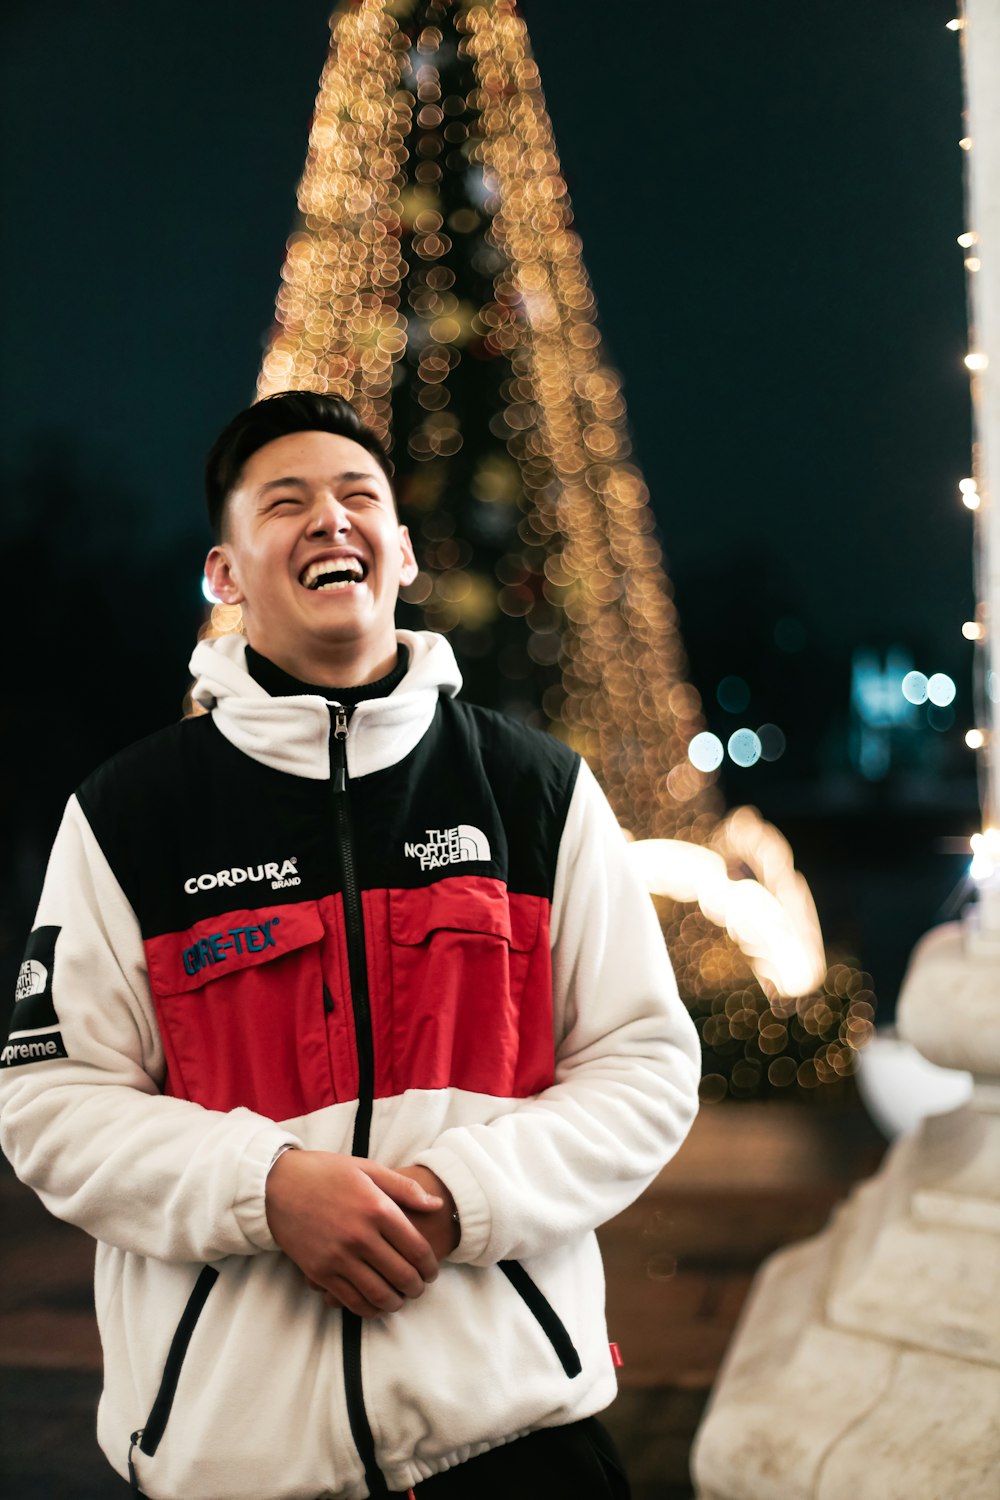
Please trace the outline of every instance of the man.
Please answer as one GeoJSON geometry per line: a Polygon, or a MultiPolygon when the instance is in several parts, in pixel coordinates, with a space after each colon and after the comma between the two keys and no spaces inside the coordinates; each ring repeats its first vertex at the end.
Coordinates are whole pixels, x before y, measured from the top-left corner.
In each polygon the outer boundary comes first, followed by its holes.
{"type": "Polygon", "coordinates": [[[411,1491],[418,1500],[580,1500],[628,1493],[610,1442],[595,1418],[616,1392],[594,1228],[632,1202],[681,1142],[696,1109],[699,1047],[672,977],[651,903],[630,869],[625,842],[587,766],[557,740],[455,699],[461,679],[445,638],[394,630],[396,594],[417,572],[408,532],[398,522],[385,452],[345,401],[289,392],[242,411],[215,442],[206,471],[214,542],[205,569],[217,597],[241,606],[246,634],[200,644],[193,655],[194,697],[207,711],[127,749],[86,780],[66,808],[22,970],[2,1089],[4,1151],[51,1210],[97,1238],[96,1299],[106,1364],[97,1435],[113,1467],[152,1500],[344,1500],[411,1491]]]}

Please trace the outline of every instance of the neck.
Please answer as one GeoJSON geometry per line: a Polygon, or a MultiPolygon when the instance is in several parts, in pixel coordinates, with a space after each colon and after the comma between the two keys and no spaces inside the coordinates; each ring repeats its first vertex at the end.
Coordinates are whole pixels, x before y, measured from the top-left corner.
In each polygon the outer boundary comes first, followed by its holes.
{"type": "Polygon", "coordinates": [[[345,688],[361,686],[377,681],[390,673],[396,665],[398,652],[395,638],[378,648],[358,649],[356,643],[333,644],[321,651],[287,651],[247,637],[253,649],[289,675],[301,682],[322,686],[345,688]]]}

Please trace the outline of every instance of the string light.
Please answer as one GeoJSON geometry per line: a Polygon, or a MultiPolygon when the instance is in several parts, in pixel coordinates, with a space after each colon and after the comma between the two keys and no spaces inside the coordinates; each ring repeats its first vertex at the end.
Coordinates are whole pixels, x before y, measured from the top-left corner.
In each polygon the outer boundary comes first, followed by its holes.
{"type": "Polygon", "coordinates": [[[969,248],[978,243],[978,236],[976,232],[972,231],[966,231],[957,237],[957,243],[964,248],[969,248]]]}
{"type": "Polygon", "coordinates": [[[986,369],[989,363],[987,355],[981,352],[971,352],[965,356],[964,362],[967,368],[971,371],[981,371],[986,369]]]}
{"type": "Polygon", "coordinates": [[[959,140],[959,147],[965,151],[970,151],[973,145],[973,141],[971,137],[964,137],[959,140]]]}
{"type": "Polygon", "coordinates": [[[967,508],[974,511],[980,509],[981,499],[975,479],[968,478],[960,481],[959,488],[963,503],[967,508]]]}
{"type": "Polygon", "coordinates": [[[380,0],[364,0],[338,17],[336,50],[332,50],[322,75],[310,137],[307,164],[299,190],[300,227],[289,239],[276,312],[276,329],[263,361],[257,393],[263,397],[288,388],[326,390],[348,398],[383,439],[388,436],[392,367],[406,346],[406,321],[392,297],[401,277],[400,233],[404,211],[398,167],[412,123],[413,97],[399,88],[407,40],[380,0]]]}
{"type": "Polygon", "coordinates": [[[980,640],[985,637],[985,630],[981,623],[974,621],[968,621],[962,624],[962,634],[965,639],[973,641],[980,640]]]}
{"type": "Polygon", "coordinates": [[[972,834],[970,844],[973,857],[969,872],[972,878],[978,882],[990,880],[994,874],[1000,861],[1000,831],[992,827],[987,827],[982,833],[972,834]]]}
{"type": "Polygon", "coordinates": [[[976,727],[967,731],[965,735],[965,743],[968,748],[975,751],[981,749],[985,744],[986,738],[984,732],[976,727]]]}
{"type": "Polygon", "coordinates": [[[946,27],[949,31],[956,32],[964,29],[965,23],[964,18],[953,18],[946,23],[946,27]]]}

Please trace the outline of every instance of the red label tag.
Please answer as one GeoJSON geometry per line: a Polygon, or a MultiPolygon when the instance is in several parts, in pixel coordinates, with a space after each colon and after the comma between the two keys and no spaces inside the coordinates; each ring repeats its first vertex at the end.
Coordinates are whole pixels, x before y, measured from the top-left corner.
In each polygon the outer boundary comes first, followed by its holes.
{"type": "Polygon", "coordinates": [[[614,1368],[623,1368],[624,1362],[619,1345],[615,1342],[610,1342],[609,1347],[614,1368]]]}

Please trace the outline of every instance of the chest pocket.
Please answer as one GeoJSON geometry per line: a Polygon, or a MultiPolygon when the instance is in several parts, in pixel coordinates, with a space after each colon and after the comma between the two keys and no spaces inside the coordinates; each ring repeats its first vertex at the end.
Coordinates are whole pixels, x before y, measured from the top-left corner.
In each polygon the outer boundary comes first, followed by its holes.
{"type": "Polygon", "coordinates": [[[447,877],[425,888],[388,891],[392,998],[393,1074],[396,1088],[457,1088],[500,1097],[524,1097],[542,1090],[553,1080],[551,969],[548,938],[548,903],[541,897],[512,894],[496,878],[447,877]]]}
{"type": "Polygon", "coordinates": [[[271,908],[245,909],[205,920],[190,930],[146,941],[147,963],[168,1066],[167,1092],[214,1109],[227,1111],[241,1105],[276,1120],[292,1119],[337,1101],[328,1041],[323,970],[324,923],[314,902],[271,908]]]}

